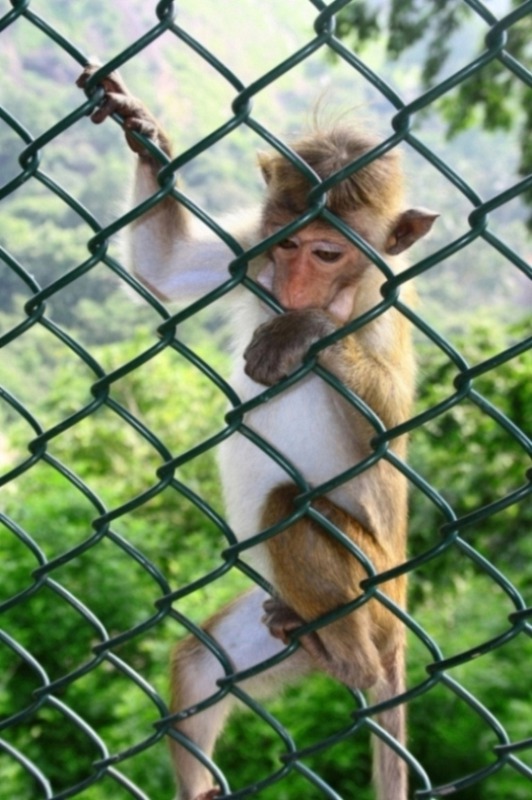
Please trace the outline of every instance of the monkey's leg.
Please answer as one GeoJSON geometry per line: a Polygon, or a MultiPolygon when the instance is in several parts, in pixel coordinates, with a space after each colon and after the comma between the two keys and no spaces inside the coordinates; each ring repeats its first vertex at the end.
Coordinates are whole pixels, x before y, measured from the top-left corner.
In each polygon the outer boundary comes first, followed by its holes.
{"type": "MultiPolygon", "coordinates": [[[[407,764],[391,748],[375,735],[373,739],[373,753],[374,767],[373,772],[378,789],[377,794],[379,800],[407,800],[407,764]]],[[[376,705],[404,693],[404,649],[398,641],[395,648],[382,658],[383,674],[371,691],[372,700],[376,705]]],[[[289,643],[291,633],[304,624],[304,620],[278,598],[272,598],[264,602],[265,621],[274,636],[281,639],[285,644],[289,643]]],[[[406,735],[405,706],[401,704],[379,714],[378,723],[401,744],[405,743],[406,735]]],[[[301,638],[301,642],[313,660],[326,670],[328,666],[328,656],[318,634],[311,634],[301,638]]]]}
{"type": "MultiPolygon", "coordinates": [[[[310,621],[360,595],[360,582],[368,575],[357,559],[315,522],[304,518],[269,540],[269,550],[276,574],[276,586],[282,598],[266,602],[267,621],[274,635],[285,641],[302,620],[310,621]],[[282,563],[292,565],[283,573],[282,563]]],[[[402,623],[377,600],[370,600],[367,604],[339,620],[299,640],[317,665],[353,688],[370,688],[374,703],[380,703],[404,692],[404,637],[402,623]]],[[[374,775],[379,800],[407,800],[407,770],[405,762],[378,738],[374,737],[374,775]]],[[[312,505],[351,539],[370,557],[376,569],[381,570],[391,566],[391,561],[359,523],[327,499],[323,497],[312,505]]],[[[272,525],[292,513],[296,488],[288,485],[279,487],[272,492],[265,507],[264,525],[272,525]]],[[[379,724],[401,744],[405,741],[404,706],[398,706],[379,714],[379,724]]],[[[385,585],[384,589],[395,602],[404,605],[405,581],[400,578],[385,585]]]]}
{"type": "MultiPolygon", "coordinates": [[[[355,557],[320,525],[309,518],[303,518],[266,542],[272,559],[276,586],[282,603],[267,604],[267,621],[274,635],[286,640],[297,625],[298,620],[309,622],[355,599],[361,594],[360,583],[368,575],[355,557]]],[[[370,600],[367,604],[308,635],[301,638],[301,643],[318,666],[353,688],[368,688],[384,677],[379,650],[387,635],[387,628],[394,625],[395,619],[377,600],[370,600]]],[[[324,497],[313,505],[351,539],[371,558],[378,568],[382,568],[383,555],[374,538],[356,520],[324,497]]],[[[263,517],[263,525],[267,528],[293,513],[293,500],[298,490],[292,485],[282,485],[273,490],[266,501],[263,517]]]]}
{"type": "MultiPolygon", "coordinates": [[[[257,588],[239,598],[208,621],[205,628],[229,656],[236,672],[247,669],[284,650],[284,645],[272,636],[261,620],[264,602],[269,596],[261,589],[257,588]]],[[[216,682],[226,674],[217,658],[192,636],[176,647],[172,667],[172,713],[191,708],[220,690],[216,682]]],[[[171,751],[180,788],[179,800],[210,800],[217,795],[210,771],[193,755],[175,740],[171,738],[171,751]]],[[[177,723],[176,728],[197,744],[207,756],[211,756],[217,739],[228,716],[237,702],[230,693],[216,704],[177,723]]],[[[307,655],[300,648],[296,653],[275,667],[240,684],[242,688],[254,697],[263,697],[278,690],[282,684],[310,670],[312,665],[307,655]]]]}
{"type": "MultiPolygon", "coordinates": [[[[408,788],[408,768],[404,760],[391,748],[375,735],[373,739],[373,773],[379,800],[407,800],[408,788]]],[[[371,690],[371,698],[374,703],[381,703],[405,692],[404,675],[405,671],[404,660],[404,645],[403,641],[398,641],[396,648],[383,656],[384,678],[371,690]]],[[[379,724],[400,743],[404,745],[406,740],[406,722],[405,705],[401,704],[382,712],[378,717],[379,724]]]]}

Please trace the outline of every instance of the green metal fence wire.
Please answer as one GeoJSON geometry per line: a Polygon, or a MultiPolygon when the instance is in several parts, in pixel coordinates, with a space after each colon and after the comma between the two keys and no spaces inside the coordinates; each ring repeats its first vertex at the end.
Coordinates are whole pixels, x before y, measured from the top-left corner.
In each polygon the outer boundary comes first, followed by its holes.
{"type": "MultiPolygon", "coordinates": [[[[482,240],[528,278],[531,267],[488,226],[490,213],[532,188],[532,176],[485,200],[448,164],[440,158],[411,130],[415,115],[496,59],[520,81],[532,88],[532,72],[505,50],[508,30],[532,11],[532,2],[525,2],[500,19],[478,0],[464,0],[485,26],[484,53],[411,102],[405,102],[367,63],[335,37],[335,15],[348,5],[347,0],[330,3],[308,0],[315,13],[314,32],[302,47],[251,84],[245,84],[182,26],[174,3],[163,0],[153,7],[153,27],[106,62],[77,106],[35,137],[5,107],[0,107],[0,118],[18,142],[18,169],[0,188],[0,199],[13,199],[27,183],[40,183],[47,197],[59,201],[93,232],[87,242],[89,256],[43,288],[6,248],[0,250],[4,270],[17,276],[28,297],[23,315],[0,335],[1,348],[16,342],[31,349],[33,329],[46,330],[48,342],[79,362],[90,377],[91,399],[50,426],[42,426],[34,411],[7,387],[0,387],[0,397],[8,419],[18,419],[27,425],[27,454],[0,474],[0,485],[17,488],[22,477],[44,466],[63,480],[92,510],[92,528],[82,541],[49,558],[40,546],[37,537],[23,526],[24,517],[0,513],[3,535],[19,544],[24,572],[19,589],[0,604],[7,625],[0,631],[1,648],[21,670],[32,676],[32,692],[18,699],[17,709],[0,722],[5,771],[0,784],[7,786],[14,775],[24,776],[19,798],[104,797],[93,792],[103,785],[106,797],[149,797],[128,775],[128,764],[169,736],[177,737],[166,703],[136,665],[118,653],[120,647],[147,635],[153,642],[167,622],[176,623],[195,634],[218,656],[227,674],[210,704],[231,691],[279,737],[284,749],[280,767],[233,792],[217,765],[208,762],[222,788],[230,797],[248,798],[277,783],[280,793],[284,777],[297,772],[307,783],[306,797],[341,797],[316,770],[308,767],[305,758],[355,738],[361,729],[386,737],[375,721],[375,711],[360,693],[354,693],[355,712],[346,711],[343,730],[300,750],[287,728],[239,686],[247,674],[234,675],[226,655],[181,609],[180,601],[217,581],[235,568],[260,581],[239,557],[248,544],[238,543],[222,515],[181,478],[180,468],[209,452],[238,429],[284,467],[301,489],[295,516],[314,513],[310,504],[315,495],[332,489],[382,457],[406,474],[413,488],[437,508],[444,521],[437,543],[394,571],[412,573],[452,552],[462,554],[505,594],[513,609],[504,632],[469,649],[445,657],[436,642],[410,614],[394,609],[425,652],[426,677],[407,691],[409,702],[442,688],[468,707],[495,740],[486,762],[472,773],[449,769],[451,783],[434,785],[415,753],[401,750],[411,769],[416,798],[460,795],[471,787],[484,787],[501,769],[515,773],[528,788],[532,770],[526,761],[532,739],[514,740],[491,711],[451,674],[454,668],[529,636],[531,612],[516,585],[464,538],[466,529],[526,500],[531,490],[528,481],[494,501],[459,517],[437,489],[388,450],[389,439],[406,431],[416,431],[464,402],[474,405],[528,454],[532,449],[525,432],[476,389],[476,380],[529,350],[530,339],[509,346],[471,367],[460,352],[416,311],[403,304],[399,289],[406,281],[425,274],[476,240],[482,240]],[[406,143],[448,181],[471,205],[467,232],[397,276],[359,239],[355,242],[375,259],[385,278],[382,303],[349,326],[353,331],[394,304],[454,367],[454,392],[393,431],[386,431],[370,409],[353,397],[317,364],[317,352],[330,341],[318,342],[297,374],[244,405],[221,374],[176,335],[177,327],[206,308],[215,308],[218,300],[240,282],[256,293],[258,289],[246,276],[247,261],[268,243],[247,253],[195,203],[175,186],[175,173],[241,126],[293,159],[289,149],[253,111],[253,99],[315,53],[331,52],[352,71],[352,81],[367,81],[396,109],[390,120],[392,133],[376,150],[312,190],[305,220],[322,214],[339,225],[323,207],[328,186],[399,144],[406,143]],[[225,122],[169,163],[161,153],[160,192],[103,228],[95,215],[41,168],[41,157],[47,146],[86,117],[102,99],[99,77],[128,63],[163,36],[186,54],[192,51],[222,78],[235,94],[225,122]],[[373,456],[325,486],[312,490],[284,458],[246,426],[246,411],[306,375],[312,369],[357,405],[375,429],[373,456]],[[109,239],[167,195],[175,196],[226,242],[235,254],[225,283],[178,313],[172,313],[129,274],[109,250],[109,239]],[[191,364],[226,397],[230,407],[223,429],[176,457],[168,445],[116,397],[115,388],[124,377],[135,374],[170,351],[191,364]],[[47,301],[61,304],[65,290],[101,265],[133,289],[160,319],[157,340],[118,368],[104,369],[95,355],[47,312],[47,301]],[[153,559],[112,527],[162,495],[168,489],[200,511],[220,532],[221,563],[190,583],[177,587],[153,559]],[[82,474],[54,454],[54,441],[105,411],[117,417],[156,454],[159,466],[148,477],[149,488],[109,510],[82,474]],[[133,581],[139,566],[153,583],[153,611],[123,632],[109,632],[87,602],[61,583],[60,567],[84,562],[82,557],[110,545],[130,561],[124,581],[133,581]],[[134,745],[106,741],[76,706],[74,688],[104,666],[119,690],[125,680],[134,684],[151,706],[151,721],[138,730],[134,745]],[[48,602],[76,615],[82,639],[90,638],[86,658],[80,666],[69,655],[69,642],[62,643],[63,671],[54,678],[32,653],[35,642],[13,636],[9,614],[32,617],[32,602],[47,595],[48,602]],[[63,726],[65,760],[72,758],[68,737],[90,747],[92,755],[84,773],[56,788],[31,743],[35,726],[63,726]]],[[[82,42],[71,42],[34,10],[31,0],[11,0],[11,7],[0,19],[0,35],[21,24],[36,29],[81,68],[87,61],[82,42]]],[[[367,566],[366,592],[390,604],[378,587],[389,576],[377,575],[362,553],[355,553],[367,566]]],[[[24,507],[23,482],[18,501],[24,507]]],[[[154,749],[151,764],[162,752],[154,749]]],[[[265,530],[254,541],[273,533],[265,530]]]]}

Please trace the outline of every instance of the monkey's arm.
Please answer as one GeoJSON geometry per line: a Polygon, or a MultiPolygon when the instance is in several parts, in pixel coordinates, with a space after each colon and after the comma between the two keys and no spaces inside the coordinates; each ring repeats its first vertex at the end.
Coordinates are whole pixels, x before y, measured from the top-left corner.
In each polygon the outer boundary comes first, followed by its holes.
{"type": "MultiPolygon", "coordinates": [[[[166,196],[141,215],[129,228],[125,240],[125,256],[133,274],[155,294],[164,300],[191,300],[216,288],[230,277],[226,268],[235,256],[230,248],[172,197],[166,196]]],[[[126,141],[137,157],[137,162],[133,193],[133,204],[137,206],[155,195],[161,188],[157,177],[163,165],[133,134],[141,134],[148,139],[166,155],[172,157],[169,139],[157,121],[140,100],[133,96],[120,76],[115,72],[103,78],[101,84],[105,93],[103,102],[91,115],[92,121],[99,125],[115,112],[122,117],[126,141]]],[[[258,224],[253,217],[248,216],[242,230],[235,230],[231,219],[220,223],[245,247],[251,245],[258,224]]],[[[96,65],[87,65],[77,82],[78,87],[84,88],[88,80],[100,67],[96,65]]]]}

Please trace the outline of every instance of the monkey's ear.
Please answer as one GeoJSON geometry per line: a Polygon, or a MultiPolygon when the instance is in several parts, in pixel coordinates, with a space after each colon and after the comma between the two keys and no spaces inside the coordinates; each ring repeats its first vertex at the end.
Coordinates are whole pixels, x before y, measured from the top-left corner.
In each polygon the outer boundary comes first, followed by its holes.
{"type": "Polygon", "coordinates": [[[270,183],[273,173],[273,160],[271,154],[260,150],[257,154],[257,158],[259,166],[261,170],[266,186],[270,183]]]}
{"type": "Polygon", "coordinates": [[[386,254],[395,255],[401,253],[429,232],[434,222],[440,215],[435,212],[420,208],[421,209],[412,208],[402,213],[396,221],[393,229],[388,238],[385,249],[386,254]]]}

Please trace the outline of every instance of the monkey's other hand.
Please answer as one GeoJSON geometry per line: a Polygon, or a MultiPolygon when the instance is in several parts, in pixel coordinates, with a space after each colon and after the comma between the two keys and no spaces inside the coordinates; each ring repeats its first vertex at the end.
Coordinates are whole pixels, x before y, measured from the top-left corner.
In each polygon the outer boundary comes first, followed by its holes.
{"type": "MultiPolygon", "coordinates": [[[[143,103],[131,94],[125,83],[117,72],[112,72],[101,79],[101,85],[105,93],[102,103],[91,113],[91,120],[96,124],[102,123],[110,116],[115,113],[119,114],[123,119],[124,130],[129,147],[142,158],[151,159],[151,155],[141,143],[131,133],[139,133],[149,139],[169,156],[170,150],[168,138],[155,119],[146,108],[143,103]]],[[[85,67],[75,84],[80,88],[85,89],[88,81],[102,66],[97,64],[90,64],[85,67]]]]}
{"type": "Polygon", "coordinates": [[[291,608],[287,605],[278,597],[267,599],[263,604],[263,608],[265,613],[261,620],[269,629],[272,636],[281,640],[287,646],[290,642],[290,634],[304,624],[304,620],[291,608]]]}
{"type": "Polygon", "coordinates": [[[302,309],[304,310],[288,311],[275,317],[257,328],[244,354],[246,374],[258,383],[268,386],[274,385],[299,367],[310,347],[320,339],[334,332],[338,328],[330,315],[320,309],[302,309]]]}
{"type": "Polygon", "coordinates": [[[197,795],[194,800],[215,800],[222,795],[221,789],[219,787],[215,787],[212,789],[197,795]]]}
{"type": "MultiPolygon", "coordinates": [[[[306,623],[291,607],[278,597],[274,597],[264,601],[263,608],[265,613],[261,620],[268,628],[273,637],[279,639],[286,645],[290,644],[292,633],[306,623]]],[[[328,671],[330,658],[317,632],[311,632],[299,637],[299,643],[319,666],[328,671]]]]}

